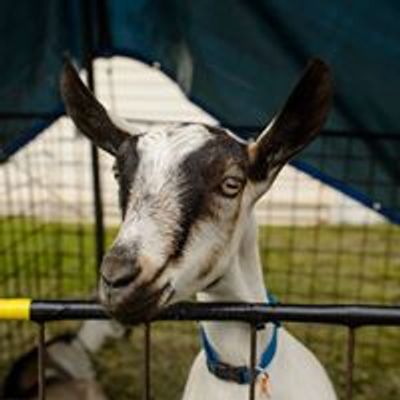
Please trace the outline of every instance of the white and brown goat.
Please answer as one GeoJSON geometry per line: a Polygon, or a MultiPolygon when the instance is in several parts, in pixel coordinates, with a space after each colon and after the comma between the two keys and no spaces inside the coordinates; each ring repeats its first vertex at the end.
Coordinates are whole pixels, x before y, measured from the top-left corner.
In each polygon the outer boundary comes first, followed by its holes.
{"type": "MultiPolygon", "coordinates": [[[[132,323],[143,321],[169,305],[197,294],[199,301],[222,302],[266,302],[266,292],[257,245],[257,229],[254,217],[254,204],[268,190],[283,166],[315,137],[325,121],[330,105],[332,88],[329,69],[321,60],[312,60],[281,111],[255,141],[245,142],[227,130],[200,124],[183,124],[142,132],[108,114],[82,83],[73,66],[66,64],[62,77],[61,88],[67,111],[79,129],[98,146],[115,157],[123,220],[116,239],[103,260],[99,288],[101,301],[114,317],[124,322],[132,323]]],[[[268,367],[270,390],[266,390],[261,379],[257,387],[257,399],[290,400],[329,400],[337,398],[324,370],[313,354],[282,327],[278,332],[276,353],[268,367]]],[[[202,350],[193,364],[184,393],[184,400],[242,400],[247,398],[248,389],[245,385],[218,378],[207,369],[206,355],[202,350]]],[[[209,341],[225,365],[236,366],[249,365],[249,342],[250,328],[245,323],[229,322],[207,322],[202,325],[209,341]]],[[[265,328],[258,331],[258,360],[272,339],[276,328],[268,323],[265,328]]]]}

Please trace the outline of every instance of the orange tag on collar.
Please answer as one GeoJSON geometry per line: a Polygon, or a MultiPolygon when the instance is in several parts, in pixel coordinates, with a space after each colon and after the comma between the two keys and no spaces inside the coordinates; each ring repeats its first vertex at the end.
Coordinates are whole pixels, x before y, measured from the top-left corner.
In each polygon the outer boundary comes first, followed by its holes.
{"type": "Polygon", "coordinates": [[[264,373],[260,374],[260,384],[261,392],[269,398],[271,397],[271,396],[270,378],[267,372],[262,372],[264,373]]]}

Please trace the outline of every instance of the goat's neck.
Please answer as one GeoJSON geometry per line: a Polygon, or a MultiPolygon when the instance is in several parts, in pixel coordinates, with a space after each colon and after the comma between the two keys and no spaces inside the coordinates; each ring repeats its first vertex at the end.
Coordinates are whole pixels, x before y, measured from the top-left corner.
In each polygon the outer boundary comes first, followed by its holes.
{"type": "MultiPolygon", "coordinates": [[[[248,221],[241,241],[238,254],[231,259],[232,264],[225,275],[216,286],[198,295],[199,301],[220,302],[254,302],[263,303],[267,302],[267,292],[264,284],[261,264],[257,242],[257,228],[253,214],[248,221]]],[[[202,323],[207,334],[222,361],[234,365],[249,365],[250,350],[250,328],[248,324],[235,322],[220,322],[215,321],[202,323]]],[[[271,325],[267,324],[265,328],[257,332],[257,347],[258,359],[270,340],[272,332],[271,325]]]]}

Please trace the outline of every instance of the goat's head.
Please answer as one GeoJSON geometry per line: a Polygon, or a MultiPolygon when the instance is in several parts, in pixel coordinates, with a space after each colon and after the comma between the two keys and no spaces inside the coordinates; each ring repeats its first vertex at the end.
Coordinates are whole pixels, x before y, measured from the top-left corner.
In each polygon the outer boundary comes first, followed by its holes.
{"type": "Polygon", "coordinates": [[[266,192],[285,163],[296,154],[316,136],[327,116],[332,93],[329,69],[322,61],[313,60],[283,108],[256,141],[247,143],[237,138],[227,130],[198,124],[186,124],[140,133],[125,127],[113,120],[82,83],[73,67],[67,63],[62,76],[61,88],[67,111],[79,129],[97,145],[115,157],[123,219],[118,235],[103,261],[101,269],[100,298],[112,315],[123,321],[135,322],[148,318],[171,302],[187,298],[209,286],[225,273],[238,250],[244,223],[257,199],[266,192]]]}

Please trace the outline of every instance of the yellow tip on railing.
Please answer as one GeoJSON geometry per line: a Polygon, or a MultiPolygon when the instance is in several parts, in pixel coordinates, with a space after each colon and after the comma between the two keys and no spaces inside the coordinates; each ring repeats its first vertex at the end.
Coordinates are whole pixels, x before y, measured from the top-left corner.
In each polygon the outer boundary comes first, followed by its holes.
{"type": "Polygon", "coordinates": [[[0,299],[0,320],[30,320],[30,309],[32,301],[31,299],[0,299]]]}

